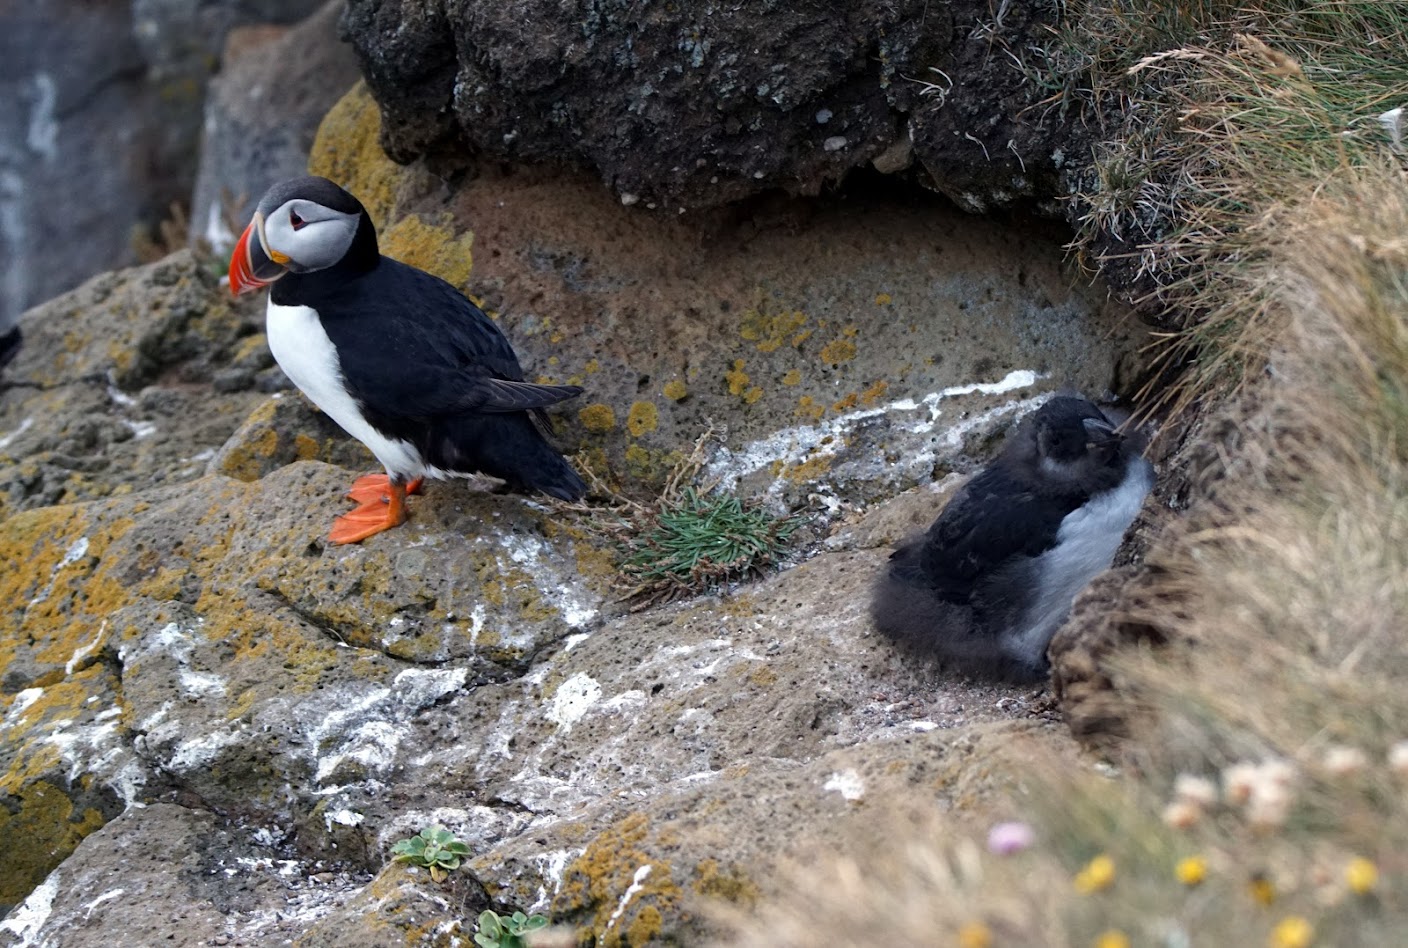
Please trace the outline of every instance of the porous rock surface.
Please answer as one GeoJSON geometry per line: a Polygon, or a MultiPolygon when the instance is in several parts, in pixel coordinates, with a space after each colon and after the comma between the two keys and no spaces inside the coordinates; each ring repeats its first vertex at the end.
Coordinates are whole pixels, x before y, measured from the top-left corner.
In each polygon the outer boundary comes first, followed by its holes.
{"type": "Polygon", "coordinates": [[[608,0],[585,7],[540,0],[349,0],[346,31],[387,122],[381,140],[392,157],[404,163],[426,155],[445,167],[463,167],[479,154],[498,159],[566,162],[593,172],[623,201],[670,213],[713,207],[775,189],[812,194],[871,163],[887,173],[904,172],[973,211],[1032,201],[1058,213],[1054,200],[1069,193],[1069,173],[1089,149],[1081,126],[1034,107],[1043,95],[1025,73],[1041,64],[1026,62],[1057,21],[1059,4],[975,0],[859,0],[853,4],[691,1],[669,4],[608,0]]]}
{"type": "Polygon", "coordinates": [[[1095,294],[1066,289],[1056,239],[873,196],[851,203],[759,206],[700,231],[624,209],[582,174],[485,173],[453,190],[371,154],[379,126],[366,92],[353,92],[324,124],[314,158],[361,194],[383,227],[385,250],[436,271],[495,309],[533,377],[582,380],[590,394],[558,415],[558,437],[614,483],[646,492],[712,420],[729,433],[705,466],[705,478],[808,514],[823,541],[801,565],[727,593],[627,615],[611,588],[612,552],[583,514],[461,483],[432,484],[405,526],[349,548],[322,541],[349,479],[371,462],[286,389],[262,346],[258,308],[228,303],[207,266],[187,251],[149,267],[105,276],[25,317],[30,346],[0,398],[0,603],[0,850],[20,854],[0,876],[0,903],[20,903],[0,925],[0,946],[111,944],[116,932],[160,944],[468,945],[466,923],[482,908],[543,910],[604,946],[699,938],[706,899],[752,899],[776,854],[894,791],[977,813],[1012,776],[1025,739],[1067,745],[1039,692],[965,682],[903,661],[869,629],[865,598],[890,543],[933,518],[943,499],[929,484],[950,469],[971,469],[1012,421],[1065,381],[1095,394],[1126,379],[1138,334],[1095,294]],[[387,860],[392,843],[435,821],[468,842],[473,856],[444,887],[387,860]],[[81,451],[54,439],[82,419],[97,431],[81,451]],[[170,839],[180,853],[163,862],[152,838],[170,839]],[[217,907],[175,908],[178,891],[217,907]]]}

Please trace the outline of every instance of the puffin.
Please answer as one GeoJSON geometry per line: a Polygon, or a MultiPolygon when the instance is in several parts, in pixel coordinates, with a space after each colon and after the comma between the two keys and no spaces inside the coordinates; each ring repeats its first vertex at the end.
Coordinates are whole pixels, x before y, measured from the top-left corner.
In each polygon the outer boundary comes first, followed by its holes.
{"type": "Polygon", "coordinates": [[[1048,644],[1068,614],[1075,595],[1111,564],[1125,533],[1137,515],[1154,482],[1153,466],[1141,456],[1146,442],[1141,434],[1125,434],[1096,404],[1077,396],[1058,394],[1012,429],[997,458],[959,490],[927,531],[898,545],[874,587],[870,612],[876,628],[902,648],[968,675],[1018,682],[1038,682],[1049,674],[1048,644]]]}
{"type": "Polygon", "coordinates": [[[582,394],[581,386],[529,383],[505,334],[483,311],[442,279],[381,254],[374,225],[360,201],[327,178],[308,176],[280,182],[267,191],[233,249],[228,282],[234,296],[268,287],[267,340],[273,356],[289,379],[316,405],[373,453],[386,472],[358,477],[347,494],[359,506],[336,519],[328,538],[334,544],[356,543],[406,522],[406,495],[418,493],[425,479],[487,474],[505,481],[508,489],[575,501],[587,492],[582,478],[543,435],[545,408],[582,394]]]}

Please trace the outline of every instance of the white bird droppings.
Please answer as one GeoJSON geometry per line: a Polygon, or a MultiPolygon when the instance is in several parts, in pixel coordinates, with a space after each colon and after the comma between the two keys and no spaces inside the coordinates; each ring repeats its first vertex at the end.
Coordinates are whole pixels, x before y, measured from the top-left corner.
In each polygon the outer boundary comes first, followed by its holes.
{"type": "Polygon", "coordinates": [[[569,730],[574,723],[582,718],[591,706],[601,699],[603,691],[599,683],[584,673],[578,672],[562,683],[552,697],[545,715],[565,730],[569,730]]]}
{"type": "Polygon", "coordinates": [[[865,788],[863,780],[855,770],[849,770],[833,773],[823,786],[823,790],[839,792],[847,801],[857,801],[863,797],[865,788]]]}

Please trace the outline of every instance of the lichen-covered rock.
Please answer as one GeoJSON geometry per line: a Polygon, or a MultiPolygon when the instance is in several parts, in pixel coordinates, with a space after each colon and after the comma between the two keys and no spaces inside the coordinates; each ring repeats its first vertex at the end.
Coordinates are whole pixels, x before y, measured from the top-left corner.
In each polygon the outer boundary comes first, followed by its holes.
{"type": "Polygon", "coordinates": [[[275,944],[293,938],[363,889],[366,874],[298,859],[277,834],[230,826],[208,811],[159,802],[142,808],[132,808],[86,838],[69,860],[0,925],[0,946],[26,946],[62,943],[72,948],[125,945],[168,945],[178,948],[217,945],[248,946],[275,944]]]}
{"type": "Polygon", "coordinates": [[[321,539],[333,514],[344,509],[345,472],[319,464],[294,464],[251,484],[221,478],[100,502],[22,512],[0,522],[0,621],[9,631],[0,641],[5,738],[0,748],[0,847],[35,854],[36,865],[7,864],[4,893],[23,896],[87,831],[171,783],[218,810],[286,824],[326,811],[302,840],[308,847],[328,846],[347,792],[364,802],[426,742],[413,722],[418,712],[479,683],[513,676],[539,651],[595,622],[602,596],[577,566],[596,556],[552,524],[544,511],[515,498],[433,491],[415,506],[415,520],[388,544],[325,550],[321,539]]]}
{"type": "Polygon", "coordinates": [[[271,472],[296,461],[317,460],[339,465],[350,470],[364,469],[371,471],[379,469],[376,459],[363,445],[351,438],[325,414],[295,392],[277,392],[256,407],[209,461],[208,472],[247,481],[256,480],[271,472]]]}
{"type": "Polygon", "coordinates": [[[233,305],[205,264],[187,251],[150,265],[99,276],[73,291],[27,312],[21,323],[27,341],[0,384],[0,515],[195,479],[203,474],[210,458],[263,397],[252,386],[271,369],[272,360],[262,342],[262,313],[248,305],[233,305]],[[231,371],[248,374],[249,385],[221,384],[231,371]]]}

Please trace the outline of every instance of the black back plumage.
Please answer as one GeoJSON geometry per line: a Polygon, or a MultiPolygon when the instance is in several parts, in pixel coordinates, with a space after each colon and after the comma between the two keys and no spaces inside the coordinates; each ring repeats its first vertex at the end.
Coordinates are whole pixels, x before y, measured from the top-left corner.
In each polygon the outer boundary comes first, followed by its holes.
{"type": "Polygon", "coordinates": [[[567,500],[582,497],[587,487],[565,459],[547,442],[533,416],[546,423],[542,408],[581,394],[581,387],[524,383],[522,368],[506,336],[490,318],[444,280],[379,254],[372,225],[364,213],[353,245],[339,265],[310,273],[291,273],[271,285],[271,297],[277,305],[306,305],[318,312],[322,326],[337,349],[344,383],[369,423],[389,437],[412,443],[428,464],[446,472],[487,474],[503,479],[514,489],[539,491],[567,500]]]}
{"type": "Polygon", "coordinates": [[[997,639],[1026,613],[1036,589],[1035,559],[1055,545],[1062,522],[1096,493],[1117,486],[1124,475],[1126,459],[1138,453],[1138,442],[1112,436],[1109,449],[1089,448],[1085,420],[1109,425],[1097,407],[1084,399],[1062,396],[1051,399],[1010,434],[999,457],[962,487],[927,531],[897,546],[873,593],[871,615],[878,629],[910,652],[941,659],[966,674],[1027,682],[1044,676],[1046,668],[1006,653],[997,639]],[[1078,477],[1055,477],[1042,464],[1043,456],[1061,461],[1082,461],[1078,477]]]}

